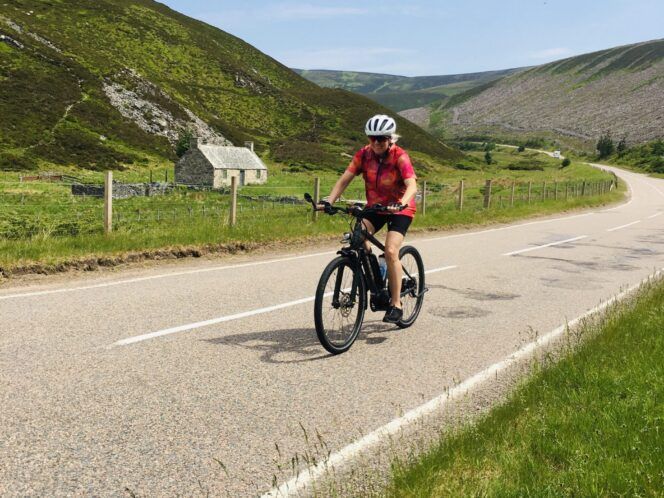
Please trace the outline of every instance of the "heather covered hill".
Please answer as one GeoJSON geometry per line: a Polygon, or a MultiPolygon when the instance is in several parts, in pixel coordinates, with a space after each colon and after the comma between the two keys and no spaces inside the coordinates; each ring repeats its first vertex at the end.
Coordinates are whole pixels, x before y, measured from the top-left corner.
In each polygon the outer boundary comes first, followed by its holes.
{"type": "MultiPolygon", "coordinates": [[[[239,144],[248,139],[256,142],[258,152],[272,159],[289,164],[305,164],[316,167],[337,167],[346,161],[341,157],[363,143],[362,128],[367,116],[387,110],[369,99],[340,89],[322,89],[236,37],[178,13],[152,0],[16,0],[0,4],[0,149],[0,169],[23,169],[61,164],[100,169],[172,159],[177,141],[188,129],[202,137],[239,144]]],[[[428,156],[436,162],[452,161],[460,155],[409,122],[399,118],[404,145],[428,156]]]]}
{"type": "Polygon", "coordinates": [[[535,133],[580,141],[593,146],[600,135],[608,131],[617,139],[622,138],[629,144],[642,143],[664,137],[664,38],[577,56],[536,67],[471,90],[441,102],[432,112],[429,127],[436,134],[449,137],[463,137],[484,135],[517,137],[535,133]]]}

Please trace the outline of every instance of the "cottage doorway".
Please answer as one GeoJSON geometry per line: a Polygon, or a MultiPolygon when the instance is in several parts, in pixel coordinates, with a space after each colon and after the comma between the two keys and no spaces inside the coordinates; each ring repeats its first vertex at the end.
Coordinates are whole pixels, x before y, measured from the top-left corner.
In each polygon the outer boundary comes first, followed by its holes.
{"type": "Polygon", "coordinates": [[[245,172],[244,170],[240,170],[240,183],[239,181],[240,186],[244,186],[245,184],[245,172]]]}

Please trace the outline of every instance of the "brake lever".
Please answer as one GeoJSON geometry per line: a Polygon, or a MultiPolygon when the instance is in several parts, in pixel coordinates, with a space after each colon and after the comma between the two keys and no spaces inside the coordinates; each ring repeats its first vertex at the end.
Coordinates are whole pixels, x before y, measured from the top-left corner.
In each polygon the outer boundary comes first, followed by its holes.
{"type": "MultiPolygon", "coordinates": [[[[308,202],[312,204],[314,211],[318,211],[319,210],[317,204],[313,199],[309,193],[305,193],[304,195],[304,199],[308,202]]],[[[332,206],[326,201],[321,201],[320,203],[324,205],[325,207],[323,211],[328,214],[334,214],[331,210],[332,206]]]]}

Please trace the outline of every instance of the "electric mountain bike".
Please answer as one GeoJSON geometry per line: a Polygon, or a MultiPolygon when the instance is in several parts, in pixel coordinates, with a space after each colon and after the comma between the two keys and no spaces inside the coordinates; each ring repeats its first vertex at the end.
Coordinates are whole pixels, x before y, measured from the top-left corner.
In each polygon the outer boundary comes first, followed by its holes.
{"type": "MultiPolygon", "coordinates": [[[[362,222],[363,218],[371,213],[388,211],[387,207],[379,205],[363,207],[359,203],[349,207],[338,207],[327,204],[324,211],[330,215],[347,214],[352,217],[350,224],[351,231],[344,234],[342,241],[345,245],[337,252],[338,256],[329,263],[323,271],[316,290],[314,309],[315,326],[318,339],[326,350],[333,354],[343,353],[349,349],[359,334],[367,308],[374,312],[386,311],[390,303],[390,292],[387,286],[387,275],[382,277],[377,257],[365,249],[364,241],[367,240],[384,252],[385,246],[364,228],[362,222]]],[[[407,328],[415,322],[422,307],[424,295],[428,290],[425,286],[425,274],[424,265],[420,254],[414,247],[406,245],[401,248],[399,255],[403,272],[401,291],[401,298],[403,313],[402,319],[395,324],[401,328],[407,328]]],[[[308,193],[304,198],[316,208],[316,204],[308,193]]]]}

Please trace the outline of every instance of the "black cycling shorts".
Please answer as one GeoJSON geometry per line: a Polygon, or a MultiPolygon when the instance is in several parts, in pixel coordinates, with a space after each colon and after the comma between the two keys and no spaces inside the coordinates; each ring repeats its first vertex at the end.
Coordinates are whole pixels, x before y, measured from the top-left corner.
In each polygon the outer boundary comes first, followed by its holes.
{"type": "Polygon", "coordinates": [[[405,236],[409,227],[412,222],[412,218],[408,216],[399,214],[383,215],[376,213],[371,213],[365,217],[374,227],[374,233],[377,233],[387,222],[388,231],[395,231],[400,233],[405,236]]]}

